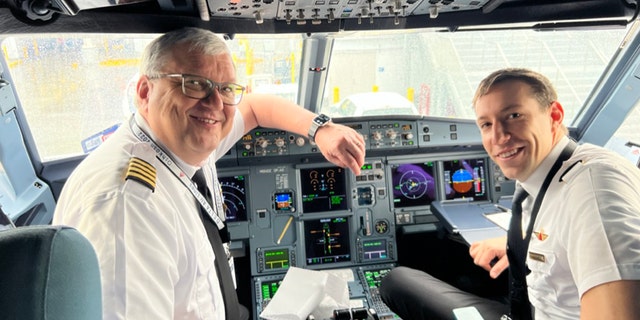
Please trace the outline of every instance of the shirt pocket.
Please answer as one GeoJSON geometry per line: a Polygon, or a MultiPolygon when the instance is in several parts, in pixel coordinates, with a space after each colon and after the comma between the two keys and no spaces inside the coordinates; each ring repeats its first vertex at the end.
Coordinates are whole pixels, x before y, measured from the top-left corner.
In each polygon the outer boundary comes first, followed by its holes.
{"type": "Polygon", "coordinates": [[[532,247],[527,254],[527,267],[529,268],[530,272],[527,277],[527,284],[530,289],[536,291],[546,294],[555,294],[555,289],[551,280],[551,274],[556,264],[557,258],[553,251],[532,247]]]}

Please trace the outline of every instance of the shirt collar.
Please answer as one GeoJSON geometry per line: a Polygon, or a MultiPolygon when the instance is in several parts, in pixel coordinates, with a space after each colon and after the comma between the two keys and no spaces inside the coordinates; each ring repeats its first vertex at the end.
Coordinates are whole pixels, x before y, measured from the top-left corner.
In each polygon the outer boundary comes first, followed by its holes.
{"type": "Polygon", "coordinates": [[[551,151],[529,177],[524,181],[519,182],[522,187],[529,195],[535,199],[537,196],[548,173],[551,169],[558,158],[561,154],[566,145],[571,141],[567,136],[563,136],[558,142],[551,151]]]}
{"type": "Polygon", "coordinates": [[[206,164],[206,160],[199,166],[194,166],[190,165],[182,160],[161,142],[153,132],[145,119],[141,116],[139,112],[136,112],[134,115],[136,124],[163,150],[173,159],[178,166],[184,173],[188,177],[192,178],[196,171],[206,164]]]}

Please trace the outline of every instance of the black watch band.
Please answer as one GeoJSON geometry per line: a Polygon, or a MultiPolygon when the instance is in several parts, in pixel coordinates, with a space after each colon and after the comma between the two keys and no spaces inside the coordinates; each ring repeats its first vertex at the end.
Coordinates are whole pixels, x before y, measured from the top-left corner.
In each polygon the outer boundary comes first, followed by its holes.
{"type": "Polygon", "coordinates": [[[315,142],[315,136],[319,128],[325,125],[332,120],[331,119],[330,117],[324,114],[320,114],[314,118],[308,132],[308,137],[310,141],[315,142]]]}

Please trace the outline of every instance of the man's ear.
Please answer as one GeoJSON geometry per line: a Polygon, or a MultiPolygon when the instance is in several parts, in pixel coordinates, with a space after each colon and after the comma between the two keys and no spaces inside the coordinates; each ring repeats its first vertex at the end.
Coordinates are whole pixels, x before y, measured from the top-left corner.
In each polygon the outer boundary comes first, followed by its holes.
{"type": "Polygon", "coordinates": [[[550,109],[550,113],[553,124],[561,125],[563,124],[564,116],[564,111],[562,105],[557,101],[555,101],[551,103],[550,109]]]}
{"type": "Polygon", "coordinates": [[[136,97],[137,105],[139,109],[146,109],[148,103],[151,83],[148,77],[143,75],[139,79],[136,86],[136,97]]]}

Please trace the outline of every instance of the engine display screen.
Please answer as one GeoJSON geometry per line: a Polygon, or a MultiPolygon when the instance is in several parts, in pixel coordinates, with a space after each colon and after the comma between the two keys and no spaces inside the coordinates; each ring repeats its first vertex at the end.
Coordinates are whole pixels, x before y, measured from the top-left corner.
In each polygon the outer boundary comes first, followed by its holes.
{"type": "Polygon", "coordinates": [[[347,210],[346,176],[345,169],[338,167],[328,167],[326,168],[300,169],[302,207],[304,213],[329,212],[347,210]]]}

